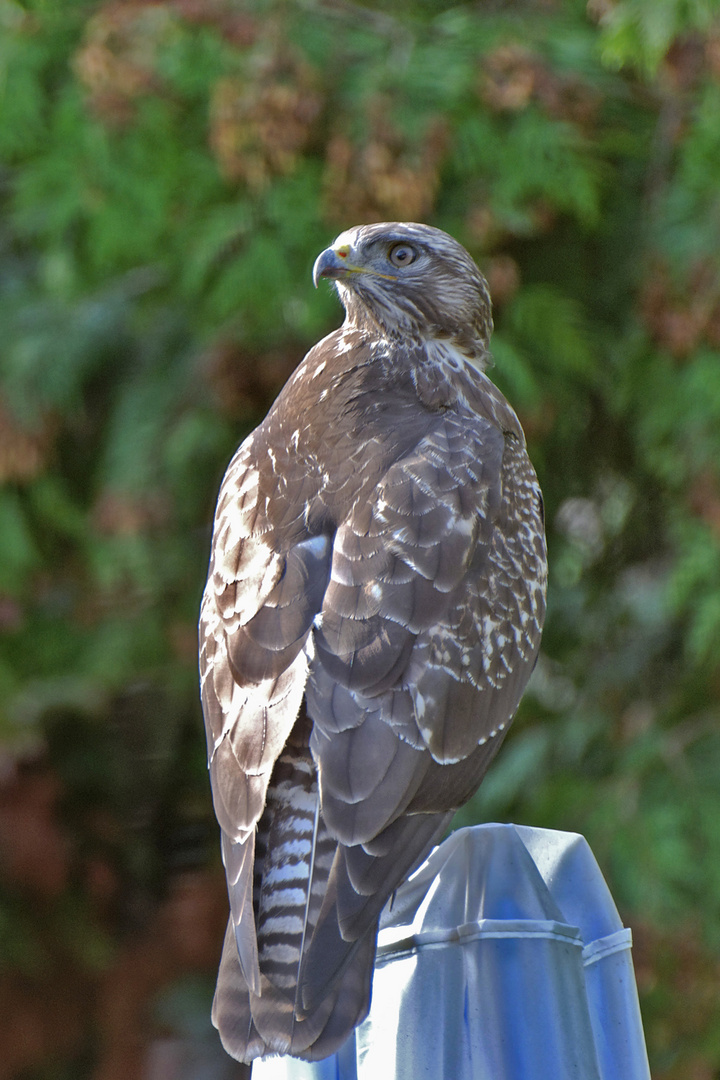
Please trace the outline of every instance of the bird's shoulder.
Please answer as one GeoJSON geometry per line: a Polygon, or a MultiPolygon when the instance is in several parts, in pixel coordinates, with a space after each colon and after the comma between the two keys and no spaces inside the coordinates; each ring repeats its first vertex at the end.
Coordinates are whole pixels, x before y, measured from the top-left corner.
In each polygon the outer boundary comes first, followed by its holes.
{"type": "Polygon", "coordinates": [[[313,531],[336,528],[358,502],[366,501],[391,468],[434,439],[432,434],[451,428],[453,453],[496,454],[499,443],[508,446],[508,457],[526,457],[524,432],[513,409],[490,379],[445,343],[392,342],[346,326],[328,335],[309,351],[279,395],[268,414],[238,449],[225,474],[217,505],[214,548],[226,553],[254,538],[286,550],[313,531]]]}

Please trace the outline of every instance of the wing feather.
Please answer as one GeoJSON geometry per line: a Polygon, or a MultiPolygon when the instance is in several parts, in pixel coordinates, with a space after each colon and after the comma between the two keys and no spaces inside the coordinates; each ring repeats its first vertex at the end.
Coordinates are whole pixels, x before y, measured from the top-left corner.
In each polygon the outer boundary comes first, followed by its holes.
{"type": "Polygon", "coordinates": [[[427,750],[440,761],[451,762],[466,757],[491,731],[477,707],[478,683],[471,670],[482,665],[474,618],[464,618],[470,596],[493,597],[491,550],[502,530],[504,434],[493,422],[452,413],[422,440],[415,450],[388,469],[370,501],[351,513],[337,534],[320,625],[315,628],[316,660],[310,674],[307,696],[309,712],[315,722],[312,747],[320,766],[323,806],[334,831],[346,843],[366,842],[404,810],[420,785],[429,765],[427,750]]]}
{"type": "Polygon", "coordinates": [[[200,632],[201,693],[208,736],[208,750],[213,798],[220,825],[231,841],[244,842],[262,814],[271,773],[297,718],[307,677],[306,640],[322,600],[328,576],[331,545],[329,536],[303,537],[284,548],[281,536],[266,516],[275,479],[272,469],[262,472],[256,433],[243,444],[230,465],[219,496],[213,540],[211,567],[201,609],[200,632]]]}
{"type": "Polygon", "coordinates": [[[257,933],[253,909],[253,885],[255,846],[255,833],[251,833],[243,843],[233,843],[223,831],[221,835],[223,863],[225,867],[231,911],[229,925],[232,929],[242,975],[251,993],[260,994],[260,972],[258,956],[257,933]]]}

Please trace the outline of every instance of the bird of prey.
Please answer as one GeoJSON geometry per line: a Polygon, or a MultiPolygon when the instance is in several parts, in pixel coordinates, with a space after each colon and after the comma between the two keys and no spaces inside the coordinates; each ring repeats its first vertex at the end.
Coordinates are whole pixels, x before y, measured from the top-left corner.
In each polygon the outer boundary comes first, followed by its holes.
{"type": "Polygon", "coordinates": [[[313,1060],[332,1054],[368,1012],[378,920],[387,899],[439,840],[454,811],[473,795],[506,733],[537,656],[545,608],[546,565],[542,497],[517,415],[485,374],[492,323],[487,285],[466,249],[440,229],[413,223],[380,223],[345,230],[314,264],[314,280],[333,280],[347,315],[342,326],[311,349],[256,430],[246,438],[230,463],[220,491],[200,623],[201,684],[215,812],[220,823],[231,910],[212,1012],[227,1051],[241,1062],[278,1053],[313,1060]]]}

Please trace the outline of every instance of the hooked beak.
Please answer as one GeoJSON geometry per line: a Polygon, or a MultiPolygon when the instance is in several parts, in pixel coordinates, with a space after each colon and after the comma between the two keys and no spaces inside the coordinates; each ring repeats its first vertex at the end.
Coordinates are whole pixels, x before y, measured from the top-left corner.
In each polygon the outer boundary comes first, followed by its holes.
{"type": "Polygon", "coordinates": [[[349,262],[350,249],[348,245],[344,245],[338,248],[328,248],[319,255],[313,267],[313,283],[317,289],[321,278],[336,280],[346,277],[353,273],[363,272],[361,268],[356,266],[349,262]]]}
{"type": "Polygon", "coordinates": [[[369,268],[358,265],[350,261],[351,247],[347,243],[340,246],[328,248],[319,255],[313,267],[313,281],[316,289],[321,278],[336,280],[346,279],[355,274],[371,274],[391,280],[398,280],[394,276],[382,274],[369,268]]]}

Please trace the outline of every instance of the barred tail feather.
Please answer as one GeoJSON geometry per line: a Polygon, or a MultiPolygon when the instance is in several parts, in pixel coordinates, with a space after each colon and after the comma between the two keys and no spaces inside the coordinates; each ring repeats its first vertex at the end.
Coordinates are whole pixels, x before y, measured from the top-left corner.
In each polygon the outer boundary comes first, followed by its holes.
{"type": "Polygon", "coordinates": [[[357,941],[338,941],[340,962],[335,958],[336,976],[310,1010],[303,1008],[300,996],[302,970],[323,905],[338,845],[326,830],[320,810],[316,770],[301,729],[277,761],[254,843],[255,861],[253,899],[250,904],[249,872],[252,866],[252,841],[242,845],[226,843],[224,849],[230,892],[232,913],[224,946],[212,1017],[228,1053],[246,1062],[269,1053],[291,1054],[314,1061],[333,1052],[368,1011],[375,946],[375,925],[357,941]],[[248,939],[257,939],[255,955],[248,939]],[[256,970],[259,982],[252,981],[256,970]]]}
{"type": "Polygon", "coordinates": [[[341,978],[312,1014],[303,1020],[295,1018],[292,1003],[263,977],[262,994],[258,997],[249,991],[241,970],[235,944],[233,926],[229,923],[221,961],[212,1017],[226,1051],[237,1060],[247,1062],[272,1054],[288,1054],[308,1060],[319,1060],[337,1051],[354,1027],[363,1020],[368,1012],[376,943],[375,926],[359,943],[352,963],[347,966],[341,978]]]}

